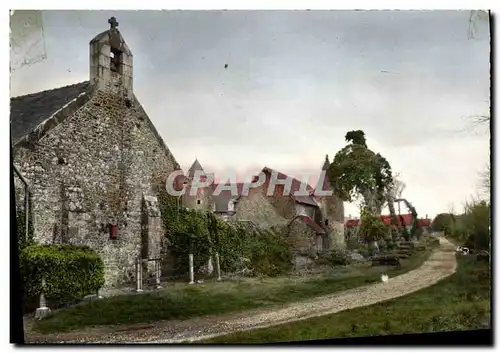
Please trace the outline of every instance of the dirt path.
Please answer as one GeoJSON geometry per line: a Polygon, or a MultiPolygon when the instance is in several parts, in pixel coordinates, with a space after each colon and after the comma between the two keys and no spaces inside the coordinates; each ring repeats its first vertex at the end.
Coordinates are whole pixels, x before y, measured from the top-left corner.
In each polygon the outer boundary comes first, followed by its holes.
{"type": "Polygon", "coordinates": [[[136,325],[108,327],[100,327],[81,331],[50,335],[28,335],[27,342],[76,343],[90,342],[97,343],[170,343],[191,342],[224,335],[235,332],[267,327],[334,313],[349,309],[373,304],[405,295],[432,285],[455,272],[456,268],[455,252],[455,246],[445,239],[440,238],[441,245],[420,268],[390,279],[388,283],[379,283],[355,288],[332,295],[319,297],[305,301],[289,304],[279,308],[254,310],[235,314],[204,317],[181,321],[171,321],[159,322],[148,325],[136,325]]]}

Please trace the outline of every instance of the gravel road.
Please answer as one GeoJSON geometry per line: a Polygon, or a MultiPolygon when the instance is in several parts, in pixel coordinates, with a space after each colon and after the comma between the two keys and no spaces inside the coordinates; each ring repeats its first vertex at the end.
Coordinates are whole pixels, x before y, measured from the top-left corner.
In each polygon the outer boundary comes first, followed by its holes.
{"type": "Polygon", "coordinates": [[[345,310],[368,305],[406,295],[434,284],[440,280],[454,273],[456,269],[455,246],[443,238],[440,238],[440,246],[421,267],[402,275],[392,278],[386,283],[379,283],[355,288],[332,295],[319,297],[305,301],[285,305],[279,308],[253,310],[230,315],[211,316],[181,321],[171,321],[159,322],[148,325],[130,325],[125,328],[115,327],[105,327],[76,332],[50,336],[27,337],[27,341],[59,343],[151,343],[149,344],[191,342],[224,335],[229,333],[273,326],[281,324],[335,313],[345,310]]]}

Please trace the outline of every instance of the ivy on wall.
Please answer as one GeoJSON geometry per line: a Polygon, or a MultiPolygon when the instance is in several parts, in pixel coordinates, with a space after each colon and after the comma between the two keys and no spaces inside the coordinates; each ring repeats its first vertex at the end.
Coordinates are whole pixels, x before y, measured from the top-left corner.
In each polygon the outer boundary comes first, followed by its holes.
{"type": "Polygon", "coordinates": [[[28,224],[28,234],[26,234],[26,214],[24,210],[22,211],[18,211],[16,217],[18,242],[19,250],[23,251],[22,250],[27,247],[34,244],[33,235],[33,226],[32,217],[29,217],[28,224]]]}

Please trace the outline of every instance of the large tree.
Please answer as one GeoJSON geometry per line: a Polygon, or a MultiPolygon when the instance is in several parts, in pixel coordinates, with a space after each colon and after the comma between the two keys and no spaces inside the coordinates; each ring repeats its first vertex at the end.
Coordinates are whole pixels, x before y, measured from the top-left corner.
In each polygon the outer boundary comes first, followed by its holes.
{"type": "Polygon", "coordinates": [[[378,153],[374,152],[368,148],[364,132],[360,130],[346,132],[345,138],[347,145],[336,153],[333,161],[328,168],[328,177],[337,195],[346,202],[361,201],[361,224],[366,223],[360,229],[360,234],[377,248],[376,241],[382,237],[381,229],[383,225],[380,219],[381,212],[394,181],[392,175],[391,167],[388,161],[378,153]],[[366,227],[370,223],[370,227],[366,227]]]}
{"type": "Polygon", "coordinates": [[[387,160],[378,153],[374,152],[367,147],[364,131],[358,130],[348,132],[345,137],[347,145],[339,151],[338,151],[328,169],[328,176],[337,195],[345,201],[350,202],[361,200],[364,207],[368,207],[372,213],[380,215],[385,202],[389,186],[393,183],[392,171],[390,165],[387,160]]]}

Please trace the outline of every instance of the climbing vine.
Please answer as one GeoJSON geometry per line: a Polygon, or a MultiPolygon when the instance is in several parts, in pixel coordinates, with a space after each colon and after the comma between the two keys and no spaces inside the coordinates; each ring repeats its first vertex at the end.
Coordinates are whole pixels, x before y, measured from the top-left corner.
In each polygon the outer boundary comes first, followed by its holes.
{"type": "Polygon", "coordinates": [[[221,269],[225,272],[235,272],[243,268],[247,270],[247,274],[273,276],[286,272],[291,268],[291,249],[282,234],[280,229],[275,228],[261,230],[244,223],[224,221],[211,212],[204,212],[193,210],[187,210],[179,206],[177,197],[162,192],[159,197],[167,241],[171,253],[175,258],[175,271],[178,276],[188,273],[188,257],[190,253],[194,255],[194,270],[199,271],[215,253],[219,253],[221,269]]]}
{"type": "Polygon", "coordinates": [[[32,219],[33,218],[29,217],[28,222],[28,234],[26,234],[26,213],[23,211],[18,211],[16,217],[17,233],[19,249],[22,250],[27,247],[34,244],[33,235],[33,226],[32,219]]]}

